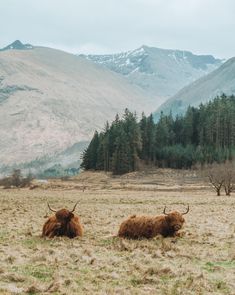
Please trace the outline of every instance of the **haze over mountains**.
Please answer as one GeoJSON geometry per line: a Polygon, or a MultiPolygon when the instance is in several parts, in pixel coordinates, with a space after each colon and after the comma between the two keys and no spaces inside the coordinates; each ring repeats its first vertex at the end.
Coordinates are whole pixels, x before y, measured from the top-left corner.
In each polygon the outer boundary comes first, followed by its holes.
{"type": "Polygon", "coordinates": [[[201,103],[205,103],[219,95],[223,93],[227,95],[235,94],[235,56],[223,64],[217,69],[209,74],[199,79],[185,87],[172,97],[160,106],[155,114],[154,113],[155,119],[159,117],[161,110],[166,114],[171,111],[173,115],[182,114],[186,111],[189,105],[193,106],[197,106],[201,103]]]}
{"type": "Polygon", "coordinates": [[[95,129],[101,130],[107,120],[112,120],[117,112],[123,112],[126,107],[132,110],[149,112],[152,108],[153,102],[142,90],[130,84],[121,76],[82,58],[58,50],[42,47],[35,47],[31,50],[15,50],[10,45],[9,50],[0,51],[0,165],[10,165],[16,163],[30,161],[45,155],[53,155],[64,150],[78,142],[89,141],[95,129]]]}
{"type": "Polygon", "coordinates": [[[209,73],[217,68],[222,64],[222,60],[217,59],[210,55],[196,55],[188,51],[162,49],[153,47],[143,46],[135,50],[116,54],[104,55],[90,55],[84,56],[88,59],[126,77],[132,84],[140,86],[144,91],[157,99],[160,104],[168,98],[172,96],[185,86],[199,78],[209,73]]]}

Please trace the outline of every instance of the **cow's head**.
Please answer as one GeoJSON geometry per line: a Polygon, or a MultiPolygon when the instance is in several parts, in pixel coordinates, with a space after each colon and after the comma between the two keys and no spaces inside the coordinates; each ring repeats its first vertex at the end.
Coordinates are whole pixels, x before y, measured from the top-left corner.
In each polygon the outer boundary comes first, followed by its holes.
{"type": "Polygon", "coordinates": [[[70,221],[74,216],[73,212],[74,212],[78,203],[78,201],[74,206],[72,210],[71,211],[67,209],[64,209],[56,210],[50,207],[49,203],[47,203],[48,205],[48,209],[49,207],[50,211],[55,212],[55,215],[58,222],[62,223],[66,223],[70,221]]]}
{"type": "Polygon", "coordinates": [[[183,216],[189,212],[189,204],[186,212],[182,213],[181,213],[177,211],[172,211],[168,213],[166,213],[166,205],[163,212],[164,215],[166,215],[166,221],[169,227],[172,231],[177,231],[181,229],[185,220],[183,216]]]}

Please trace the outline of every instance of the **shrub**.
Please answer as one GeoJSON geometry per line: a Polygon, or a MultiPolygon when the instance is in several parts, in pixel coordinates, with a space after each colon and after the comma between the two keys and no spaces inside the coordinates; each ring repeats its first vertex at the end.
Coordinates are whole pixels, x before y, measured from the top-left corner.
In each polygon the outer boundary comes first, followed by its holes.
{"type": "Polygon", "coordinates": [[[12,175],[4,178],[0,180],[0,186],[3,186],[5,189],[14,187],[18,187],[22,188],[25,187],[29,187],[33,179],[33,177],[31,173],[29,173],[27,177],[23,177],[20,169],[15,169],[14,171],[13,169],[12,175]]]}

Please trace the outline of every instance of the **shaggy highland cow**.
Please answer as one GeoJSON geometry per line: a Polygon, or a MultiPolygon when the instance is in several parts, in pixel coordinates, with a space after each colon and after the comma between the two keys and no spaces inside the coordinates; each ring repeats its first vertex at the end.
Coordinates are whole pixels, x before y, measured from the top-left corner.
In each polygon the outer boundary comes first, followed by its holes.
{"type": "Polygon", "coordinates": [[[82,236],[83,234],[83,229],[81,225],[79,217],[73,214],[78,203],[79,202],[77,202],[72,210],[73,211],[70,211],[66,209],[56,210],[52,209],[48,203],[47,202],[48,208],[56,214],[50,217],[49,217],[45,224],[44,223],[42,234],[43,237],[48,236],[46,237],[52,238],[56,236],[66,236],[70,238],[73,238],[77,236],[82,236]]]}
{"type": "Polygon", "coordinates": [[[181,229],[184,222],[185,221],[182,215],[188,214],[189,210],[189,205],[185,213],[181,213],[177,211],[172,211],[166,214],[166,207],[164,208],[163,215],[155,216],[152,217],[148,216],[138,216],[134,215],[130,217],[126,220],[122,222],[119,229],[118,236],[121,237],[133,239],[148,238],[152,238],[159,234],[164,237],[171,236],[176,236],[179,229],[181,229]]]}

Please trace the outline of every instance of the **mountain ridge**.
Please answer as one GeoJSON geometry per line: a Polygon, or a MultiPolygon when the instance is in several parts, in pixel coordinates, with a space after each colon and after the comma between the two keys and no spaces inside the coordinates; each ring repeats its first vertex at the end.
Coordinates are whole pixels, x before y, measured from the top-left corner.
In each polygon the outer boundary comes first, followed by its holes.
{"type": "Polygon", "coordinates": [[[167,114],[167,113],[172,112],[173,115],[186,113],[185,112],[190,104],[192,106],[197,106],[201,103],[204,103],[222,94],[230,95],[235,94],[235,57],[232,57],[224,63],[218,68],[212,72],[188,85],[182,89],[176,94],[160,106],[154,114],[155,118],[159,117],[161,111],[167,114]]]}
{"type": "Polygon", "coordinates": [[[90,60],[124,76],[131,83],[139,86],[150,95],[159,100],[159,104],[176,93],[182,88],[193,81],[217,68],[224,61],[215,58],[211,55],[196,55],[188,51],[167,49],[163,49],[144,45],[139,48],[125,52],[112,54],[100,55],[79,55],[89,60],[90,60]]]}

